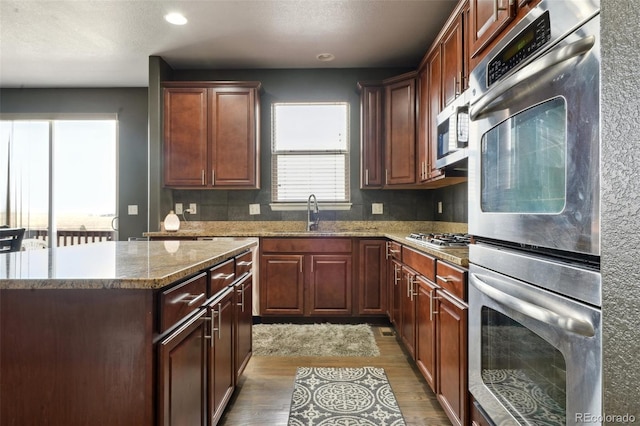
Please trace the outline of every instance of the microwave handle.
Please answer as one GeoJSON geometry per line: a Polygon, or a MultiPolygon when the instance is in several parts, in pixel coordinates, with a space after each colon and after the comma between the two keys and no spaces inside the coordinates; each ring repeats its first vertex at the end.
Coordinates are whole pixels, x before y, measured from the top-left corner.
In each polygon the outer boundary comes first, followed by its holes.
{"type": "Polygon", "coordinates": [[[480,291],[498,303],[529,317],[576,334],[592,338],[595,334],[595,330],[593,325],[585,320],[567,315],[560,315],[545,307],[534,304],[512,295],[508,294],[497,288],[508,286],[510,292],[517,294],[518,288],[504,281],[492,279],[489,277],[473,273],[470,276],[470,283],[480,291]],[[492,285],[487,283],[487,281],[493,281],[492,285]]]}
{"type": "Polygon", "coordinates": [[[563,47],[554,49],[531,63],[498,84],[471,106],[469,111],[471,120],[473,120],[486,108],[507,91],[529,79],[548,68],[558,64],[579,55],[591,49],[595,43],[595,36],[591,35],[563,47]]]}

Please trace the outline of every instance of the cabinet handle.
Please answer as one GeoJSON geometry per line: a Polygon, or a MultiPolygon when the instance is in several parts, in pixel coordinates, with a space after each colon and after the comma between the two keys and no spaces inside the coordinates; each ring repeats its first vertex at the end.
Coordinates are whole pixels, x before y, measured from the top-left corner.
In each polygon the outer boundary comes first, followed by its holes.
{"type": "Polygon", "coordinates": [[[247,266],[251,267],[251,266],[253,262],[251,261],[240,261],[239,263],[238,261],[238,266],[247,266]]]}
{"type": "MultiPolygon", "coordinates": [[[[494,0],[494,6],[496,13],[500,11],[507,11],[508,9],[507,7],[503,7],[501,4],[500,0],[494,0]]],[[[510,4],[512,4],[512,0],[510,0],[510,4]]]]}
{"type": "Polygon", "coordinates": [[[453,77],[454,81],[454,87],[455,97],[459,96],[461,93],[458,86],[458,81],[457,76],[455,76],[453,77]]]}
{"type": "Polygon", "coordinates": [[[369,184],[369,170],[367,169],[365,169],[365,186],[368,186],[369,184]]]}
{"type": "Polygon", "coordinates": [[[386,248],[385,258],[388,260],[390,257],[390,243],[388,240],[385,244],[386,248]]]}
{"type": "Polygon", "coordinates": [[[444,283],[448,283],[454,281],[450,278],[441,276],[442,275],[436,275],[436,279],[438,279],[444,282],[444,283]]]}
{"type": "Polygon", "coordinates": [[[236,305],[241,306],[241,312],[244,312],[244,308],[245,296],[244,297],[245,291],[245,286],[243,281],[242,288],[238,290],[237,289],[237,293],[241,295],[241,302],[236,305]]]}
{"type": "Polygon", "coordinates": [[[233,279],[235,275],[235,273],[226,274],[222,273],[219,273],[212,277],[214,279],[222,279],[226,281],[226,280],[233,279]]]}
{"type": "MultiPolygon", "coordinates": [[[[212,317],[215,318],[216,315],[218,318],[218,328],[213,328],[212,331],[212,338],[213,336],[213,332],[218,331],[218,337],[220,341],[221,339],[221,320],[222,314],[221,316],[222,310],[221,303],[219,303],[218,306],[218,312],[213,311],[212,317]]],[[[213,318],[212,320],[212,328],[213,326],[213,318]]]]}
{"type": "Polygon", "coordinates": [[[205,171],[203,168],[201,171],[201,180],[203,187],[205,184],[205,171]]]}
{"type": "Polygon", "coordinates": [[[397,287],[399,280],[400,282],[401,278],[398,274],[400,272],[400,268],[396,265],[394,265],[394,285],[396,285],[397,287]]]}
{"type": "Polygon", "coordinates": [[[440,299],[440,297],[434,297],[433,294],[435,290],[431,290],[429,293],[430,305],[430,321],[433,321],[434,319],[434,314],[438,314],[439,312],[434,310],[434,300],[436,299],[440,299]]]}
{"type": "Polygon", "coordinates": [[[385,184],[388,184],[388,169],[385,169],[385,184]]]}
{"type": "Polygon", "coordinates": [[[202,318],[210,321],[211,335],[206,335],[205,333],[205,339],[209,339],[210,341],[210,347],[214,348],[214,339],[213,335],[215,328],[214,319],[215,311],[212,311],[212,312],[211,316],[206,316],[202,318]]]}
{"type": "Polygon", "coordinates": [[[212,178],[212,185],[215,186],[215,170],[213,169],[211,170],[212,178]]]}
{"type": "Polygon", "coordinates": [[[192,306],[196,304],[199,300],[205,297],[204,293],[197,294],[199,295],[194,295],[187,293],[180,297],[176,299],[175,299],[174,303],[187,303],[188,306],[192,306]]]}

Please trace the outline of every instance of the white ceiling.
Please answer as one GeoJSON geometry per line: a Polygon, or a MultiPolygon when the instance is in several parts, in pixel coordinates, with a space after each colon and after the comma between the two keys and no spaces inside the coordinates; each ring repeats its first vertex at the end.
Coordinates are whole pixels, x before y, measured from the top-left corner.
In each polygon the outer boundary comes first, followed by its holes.
{"type": "Polygon", "coordinates": [[[159,55],[175,69],[325,68],[382,67],[409,67],[416,66],[456,4],[455,0],[177,0],[0,0],[0,87],[142,87],[148,85],[148,56],[159,55]],[[167,23],[162,16],[175,10],[183,13],[189,21],[185,26],[175,26],[167,23]],[[320,53],[332,53],[336,59],[331,62],[319,62],[315,56],[320,53]]]}

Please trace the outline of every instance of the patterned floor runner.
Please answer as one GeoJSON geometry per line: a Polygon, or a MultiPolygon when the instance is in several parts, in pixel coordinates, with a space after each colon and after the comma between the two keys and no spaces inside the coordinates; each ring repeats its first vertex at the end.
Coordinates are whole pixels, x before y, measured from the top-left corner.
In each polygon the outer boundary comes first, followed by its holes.
{"type": "Polygon", "coordinates": [[[324,368],[298,367],[296,375],[288,426],[402,426],[406,425],[383,368],[372,367],[354,368],[324,368]]]}

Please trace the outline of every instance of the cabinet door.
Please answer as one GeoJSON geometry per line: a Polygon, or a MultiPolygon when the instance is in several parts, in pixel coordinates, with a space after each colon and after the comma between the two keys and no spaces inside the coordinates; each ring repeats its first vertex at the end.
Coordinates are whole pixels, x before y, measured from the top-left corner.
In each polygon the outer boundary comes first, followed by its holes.
{"type": "Polygon", "coordinates": [[[205,309],[201,309],[199,313],[186,322],[158,345],[158,424],[164,426],[195,425],[206,425],[205,379],[207,370],[205,351],[205,309]]]}
{"type": "Polygon", "coordinates": [[[235,382],[233,335],[234,331],[234,306],[233,289],[229,288],[222,296],[211,303],[208,308],[211,321],[208,357],[209,366],[208,385],[208,406],[209,424],[215,425],[221,416],[234,390],[235,382]]]}
{"type": "Polygon", "coordinates": [[[464,75],[463,74],[463,32],[462,15],[459,15],[452,23],[448,30],[444,35],[441,43],[442,53],[442,97],[444,106],[450,105],[462,91],[464,75]]]}
{"type": "Polygon", "coordinates": [[[428,168],[430,165],[430,154],[431,150],[429,133],[431,128],[429,108],[430,99],[429,96],[429,86],[430,82],[429,65],[427,62],[420,70],[418,75],[417,126],[417,134],[418,164],[418,168],[417,172],[419,177],[420,182],[427,180],[428,176],[428,168]]]}
{"type": "Polygon", "coordinates": [[[435,49],[428,59],[428,70],[429,74],[428,83],[428,97],[429,101],[428,120],[430,125],[428,135],[428,139],[427,143],[428,149],[427,178],[431,179],[439,176],[443,173],[436,167],[437,153],[437,145],[438,141],[436,124],[437,120],[437,115],[442,111],[442,57],[439,49],[435,49]]]}
{"type": "Polygon", "coordinates": [[[402,267],[401,263],[395,260],[391,260],[390,264],[389,279],[390,294],[391,296],[390,319],[399,334],[401,332],[402,320],[401,314],[402,302],[402,267]]]}
{"type": "Polygon", "coordinates": [[[436,295],[437,286],[433,283],[421,276],[417,276],[417,283],[416,310],[416,356],[415,356],[417,367],[425,378],[432,390],[436,390],[436,317],[434,304],[436,295]]]}
{"type": "Polygon", "coordinates": [[[236,339],[235,364],[236,380],[240,377],[252,354],[252,302],[253,274],[248,274],[235,285],[235,297],[236,303],[235,307],[236,313],[235,333],[236,339]]]}
{"type": "Polygon", "coordinates": [[[190,187],[201,187],[205,186],[207,163],[208,129],[207,120],[207,89],[201,88],[164,88],[164,182],[165,186],[190,187]]]}
{"type": "Polygon", "coordinates": [[[211,150],[210,156],[211,174],[210,183],[215,187],[246,188],[258,188],[257,175],[257,166],[259,159],[256,125],[257,91],[252,88],[232,87],[234,88],[219,88],[209,89],[210,129],[211,150]]]}
{"type": "Polygon", "coordinates": [[[416,145],[415,136],[416,131],[415,122],[415,77],[387,85],[385,96],[386,107],[385,170],[385,185],[408,184],[416,182],[415,176],[416,166],[415,149],[416,145]]]}
{"type": "Polygon", "coordinates": [[[383,130],[384,118],[384,111],[383,100],[384,88],[381,86],[361,86],[361,167],[360,188],[380,188],[384,185],[383,174],[383,158],[384,136],[383,130]]]}
{"type": "Polygon", "coordinates": [[[416,273],[403,265],[402,270],[402,277],[401,281],[402,287],[401,317],[402,315],[401,332],[401,338],[407,350],[413,359],[415,359],[415,343],[416,329],[415,294],[416,273]]]}
{"type": "Polygon", "coordinates": [[[444,291],[438,291],[437,310],[438,314],[437,353],[438,364],[437,373],[437,398],[447,415],[454,425],[468,425],[468,385],[467,326],[468,306],[444,291]]]}
{"type": "Polygon", "coordinates": [[[386,244],[386,240],[361,240],[359,244],[358,305],[358,314],[384,314],[387,310],[386,244]]]}
{"type": "Polygon", "coordinates": [[[352,255],[309,255],[310,271],[307,310],[307,315],[350,315],[352,311],[352,255]]]}
{"type": "Polygon", "coordinates": [[[470,26],[469,30],[471,57],[475,57],[492,41],[496,38],[515,16],[515,9],[514,0],[470,0],[470,26]]]}
{"type": "Polygon", "coordinates": [[[289,254],[270,254],[261,256],[260,263],[260,297],[261,315],[304,315],[304,296],[303,255],[289,254]]]}

